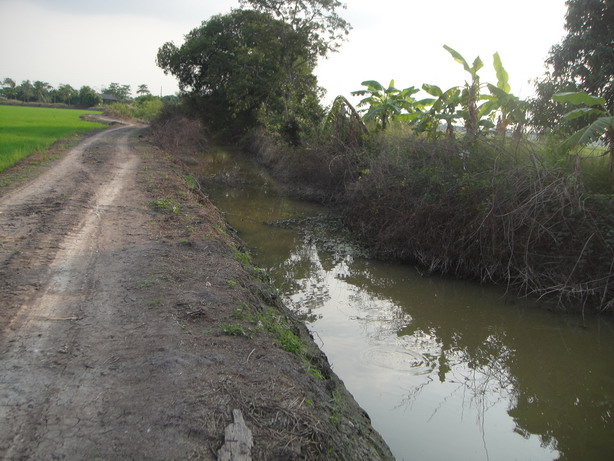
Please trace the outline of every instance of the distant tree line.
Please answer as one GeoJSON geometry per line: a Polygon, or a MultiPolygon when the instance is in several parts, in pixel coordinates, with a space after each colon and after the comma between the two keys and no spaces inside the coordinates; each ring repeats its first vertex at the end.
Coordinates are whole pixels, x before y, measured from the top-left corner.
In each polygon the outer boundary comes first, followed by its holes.
{"type": "MultiPolygon", "coordinates": [[[[63,104],[72,106],[91,107],[103,104],[102,94],[110,96],[117,102],[129,103],[133,100],[130,85],[124,85],[117,83],[112,83],[107,86],[99,93],[89,86],[83,86],[77,89],[68,84],[60,84],[56,89],[47,82],[38,80],[33,82],[25,80],[18,84],[12,78],[4,78],[0,83],[0,99],[14,100],[26,103],[57,104],[63,104]]],[[[144,100],[155,99],[145,84],[138,85],[136,103],[144,100]]],[[[171,96],[163,99],[174,98],[171,96]]]]}

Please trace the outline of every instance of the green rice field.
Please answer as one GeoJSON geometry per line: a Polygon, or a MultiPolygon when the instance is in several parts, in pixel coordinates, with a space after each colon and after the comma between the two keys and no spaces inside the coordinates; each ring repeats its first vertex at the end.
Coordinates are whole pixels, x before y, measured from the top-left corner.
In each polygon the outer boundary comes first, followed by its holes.
{"type": "Polygon", "coordinates": [[[105,127],[102,124],[81,120],[80,115],[99,113],[95,111],[13,106],[0,106],[0,172],[13,165],[23,158],[35,152],[45,149],[59,139],[66,138],[74,134],[105,127]]]}

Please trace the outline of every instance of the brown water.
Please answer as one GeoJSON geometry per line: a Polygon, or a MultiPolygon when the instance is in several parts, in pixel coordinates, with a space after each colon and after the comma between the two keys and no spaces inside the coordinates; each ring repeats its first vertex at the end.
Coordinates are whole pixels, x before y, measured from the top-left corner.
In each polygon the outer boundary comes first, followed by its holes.
{"type": "Polygon", "coordinates": [[[281,196],[265,173],[245,160],[220,152],[208,156],[205,176],[225,179],[219,184],[207,182],[206,190],[250,248],[256,264],[266,269],[291,307],[313,318],[308,325],[339,376],[366,411],[399,460],[614,460],[614,322],[548,313],[533,302],[506,297],[502,290],[447,278],[423,275],[414,267],[365,259],[322,207],[281,196]]]}

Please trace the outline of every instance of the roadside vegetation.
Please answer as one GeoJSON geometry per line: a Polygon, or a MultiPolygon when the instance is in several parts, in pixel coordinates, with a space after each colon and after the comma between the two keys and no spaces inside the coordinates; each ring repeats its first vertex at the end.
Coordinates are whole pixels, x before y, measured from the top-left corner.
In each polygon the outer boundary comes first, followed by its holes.
{"type": "Polygon", "coordinates": [[[45,149],[60,139],[69,137],[76,134],[104,127],[106,125],[84,120],[80,117],[87,114],[100,113],[92,111],[76,110],[69,111],[58,109],[6,106],[0,105],[0,171],[5,170],[33,152],[45,149]]]}
{"type": "MultiPolygon", "coordinates": [[[[243,9],[213,17],[189,33],[181,46],[166,42],[158,52],[158,66],[179,79],[183,103],[173,116],[198,119],[212,134],[240,141],[297,193],[338,206],[347,223],[380,256],[419,264],[424,270],[504,284],[513,291],[550,300],[562,308],[614,312],[614,70],[610,51],[599,44],[611,43],[614,6],[604,0],[569,0],[566,21],[567,37],[550,51],[547,74],[536,82],[536,97],[526,101],[514,95],[502,57],[497,53],[484,62],[479,56],[470,61],[451,46],[442,44],[450,55],[450,66],[461,65],[466,72],[466,81],[445,89],[432,82],[404,88],[367,79],[353,94],[361,99],[355,108],[345,96],[339,96],[328,109],[319,104],[322,92],[313,73],[318,58],[336,50],[351,27],[337,14],[342,7],[338,1],[306,0],[301,2],[242,0],[243,9]],[[497,82],[483,82],[480,73],[484,66],[494,66],[497,82]]],[[[173,119],[167,112],[165,126],[173,119]]]]}

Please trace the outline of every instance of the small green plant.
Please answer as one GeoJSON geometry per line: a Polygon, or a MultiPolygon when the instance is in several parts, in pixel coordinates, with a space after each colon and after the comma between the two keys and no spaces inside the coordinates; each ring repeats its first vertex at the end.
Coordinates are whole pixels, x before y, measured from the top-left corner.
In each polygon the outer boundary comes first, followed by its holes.
{"type": "Polygon", "coordinates": [[[238,284],[239,283],[233,280],[227,280],[227,285],[232,288],[236,287],[238,284]]]}
{"type": "Polygon", "coordinates": [[[324,380],[325,378],[321,371],[313,366],[308,360],[306,363],[307,371],[315,378],[319,380],[324,380]]]}
{"type": "Polygon", "coordinates": [[[150,208],[156,211],[168,213],[176,214],[180,213],[180,207],[178,203],[172,199],[168,198],[163,198],[155,200],[150,203],[150,208]]]}
{"type": "Polygon", "coordinates": [[[161,297],[157,297],[148,301],[147,304],[148,306],[152,306],[152,307],[161,305],[162,301],[162,299],[161,297]]]}
{"type": "Polygon", "coordinates": [[[154,280],[148,279],[144,279],[139,282],[139,288],[148,288],[154,285],[155,285],[156,282],[154,280]]]}
{"type": "Polygon", "coordinates": [[[197,180],[195,176],[191,173],[188,174],[184,176],[184,180],[188,189],[192,190],[196,190],[199,189],[199,185],[197,180]]]}
{"type": "Polygon", "coordinates": [[[274,308],[267,307],[262,311],[254,312],[254,309],[249,304],[244,304],[233,313],[233,317],[250,322],[257,325],[256,330],[263,330],[277,343],[286,351],[298,356],[308,372],[317,379],[326,379],[320,370],[315,367],[305,351],[305,345],[299,336],[293,332],[282,314],[274,308]]]}
{"type": "Polygon", "coordinates": [[[299,337],[289,330],[285,329],[280,324],[280,328],[276,329],[277,336],[277,340],[283,349],[294,354],[299,355],[301,354],[303,347],[302,342],[299,337]]]}
{"type": "Polygon", "coordinates": [[[223,334],[230,336],[236,336],[247,337],[248,335],[244,328],[241,325],[237,324],[229,324],[225,326],[224,325],[223,331],[222,329],[223,334]]]}
{"type": "Polygon", "coordinates": [[[235,248],[233,248],[233,254],[234,258],[240,261],[243,265],[244,266],[248,268],[251,267],[251,259],[250,255],[235,248]]]}

